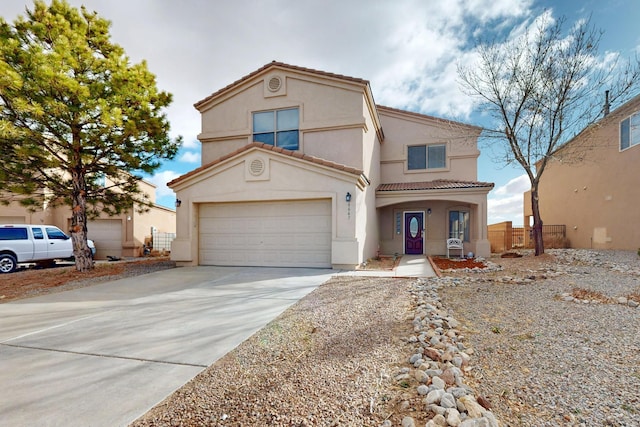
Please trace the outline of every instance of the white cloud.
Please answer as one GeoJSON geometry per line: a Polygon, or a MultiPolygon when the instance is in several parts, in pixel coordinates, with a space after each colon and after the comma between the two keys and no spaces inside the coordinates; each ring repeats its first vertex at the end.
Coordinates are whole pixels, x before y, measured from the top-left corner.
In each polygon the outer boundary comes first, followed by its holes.
{"type": "MultiPolygon", "coordinates": [[[[468,116],[471,104],[460,91],[455,80],[455,62],[469,50],[468,42],[474,30],[512,22],[530,13],[533,0],[462,0],[431,2],[416,0],[387,1],[373,0],[306,2],[237,0],[233,2],[92,0],[87,7],[112,22],[112,40],[124,48],[132,62],[147,61],[150,71],[156,74],[158,87],[173,94],[174,101],[167,111],[173,136],[183,135],[185,148],[192,148],[200,129],[200,117],[192,104],[273,60],[371,80],[376,101],[392,107],[417,109],[425,113],[452,116],[468,116]]],[[[0,15],[11,21],[27,7],[33,8],[31,0],[0,3],[0,15]]],[[[78,8],[85,0],[69,0],[78,8]]]]}
{"type": "Polygon", "coordinates": [[[179,157],[178,161],[186,163],[194,163],[199,164],[201,160],[201,154],[198,152],[187,151],[179,157]]]}
{"type": "Polygon", "coordinates": [[[151,182],[157,186],[156,191],[156,197],[158,198],[166,196],[170,196],[174,195],[174,191],[165,185],[172,180],[182,175],[180,173],[173,171],[169,170],[156,173],[153,177],[145,179],[151,182]]]}
{"type": "Polygon", "coordinates": [[[530,189],[530,183],[527,175],[524,174],[510,180],[507,184],[498,187],[489,194],[488,201],[488,223],[491,224],[506,221],[512,221],[513,225],[522,225],[523,221],[523,210],[524,192],[530,189]]]}
{"type": "Polygon", "coordinates": [[[519,176],[510,180],[504,185],[496,188],[492,194],[497,195],[507,195],[517,193],[521,194],[525,191],[528,191],[530,188],[530,181],[526,173],[519,176]]]}
{"type": "Polygon", "coordinates": [[[530,13],[531,1],[505,1],[459,0],[447,2],[420,2],[409,8],[399,8],[387,18],[393,22],[393,29],[382,42],[382,53],[388,60],[372,73],[372,86],[378,102],[394,107],[410,109],[451,118],[468,118],[474,105],[461,90],[457,81],[456,63],[470,61],[465,58],[472,54],[469,40],[479,35],[476,29],[509,23],[530,13]]]}

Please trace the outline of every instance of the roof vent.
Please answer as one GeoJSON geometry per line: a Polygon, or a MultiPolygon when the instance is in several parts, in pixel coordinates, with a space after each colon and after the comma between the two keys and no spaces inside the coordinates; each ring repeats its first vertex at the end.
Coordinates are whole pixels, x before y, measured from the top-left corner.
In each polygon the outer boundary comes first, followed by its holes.
{"type": "Polygon", "coordinates": [[[265,165],[263,160],[258,158],[252,160],[249,166],[249,170],[252,175],[257,176],[261,175],[264,171],[265,169],[265,165]]]}
{"type": "Polygon", "coordinates": [[[280,77],[276,76],[273,77],[272,76],[268,83],[268,87],[269,91],[273,92],[277,92],[282,86],[282,81],[280,77]]]}

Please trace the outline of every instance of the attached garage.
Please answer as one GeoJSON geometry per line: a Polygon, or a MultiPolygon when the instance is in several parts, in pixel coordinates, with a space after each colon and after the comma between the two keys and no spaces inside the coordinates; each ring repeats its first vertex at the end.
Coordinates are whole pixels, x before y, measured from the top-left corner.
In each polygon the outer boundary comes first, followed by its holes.
{"type": "Polygon", "coordinates": [[[331,268],[332,211],[330,198],[318,200],[305,200],[202,204],[199,208],[199,265],[298,267],[331,268]]]}
{"type": "Polygon", "coordinates": [[[94,240],[97,249],[95,259],[105,259],[109,256],[122,257],[122,221],[119,219],[100,219],[87,222],[88,238],[94,240]]]}

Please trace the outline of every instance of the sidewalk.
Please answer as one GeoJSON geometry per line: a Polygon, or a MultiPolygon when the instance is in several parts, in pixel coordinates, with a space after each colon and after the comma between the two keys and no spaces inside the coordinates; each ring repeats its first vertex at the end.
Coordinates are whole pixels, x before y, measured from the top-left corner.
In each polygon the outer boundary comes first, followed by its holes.
{"type": "Polygon", "coordinates": [[[381,277],[414,277],[418,278],[431,277],[436,277],[436,274],[426,256],[424,255],[403,255],[400,260],[399,264],[392,270],[364,270],[342,271],[337,275],[350,276],[381,277]]]}

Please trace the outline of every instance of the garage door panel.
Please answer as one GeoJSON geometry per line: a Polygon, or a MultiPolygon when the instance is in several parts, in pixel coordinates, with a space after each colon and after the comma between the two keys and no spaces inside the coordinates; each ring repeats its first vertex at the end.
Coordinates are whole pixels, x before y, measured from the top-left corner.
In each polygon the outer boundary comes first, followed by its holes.
{"type": "Polygon", "coordinates": [[[199,212],[200,246],[200,265],[229,265],[331,267],[331,233],[332,227],[331,200],[319,200],[209,204],[200,206],[199,212]]]}
{"type": "Polygon", "coordinates": [[[101,220],[94,220],[87,223],[88,238],[94,240],[96,247],[96,253],[95,257],[98,259],[105,259],[109,256],[122,257],[122,221],[118,219],[103,219],[101,220]]]}

